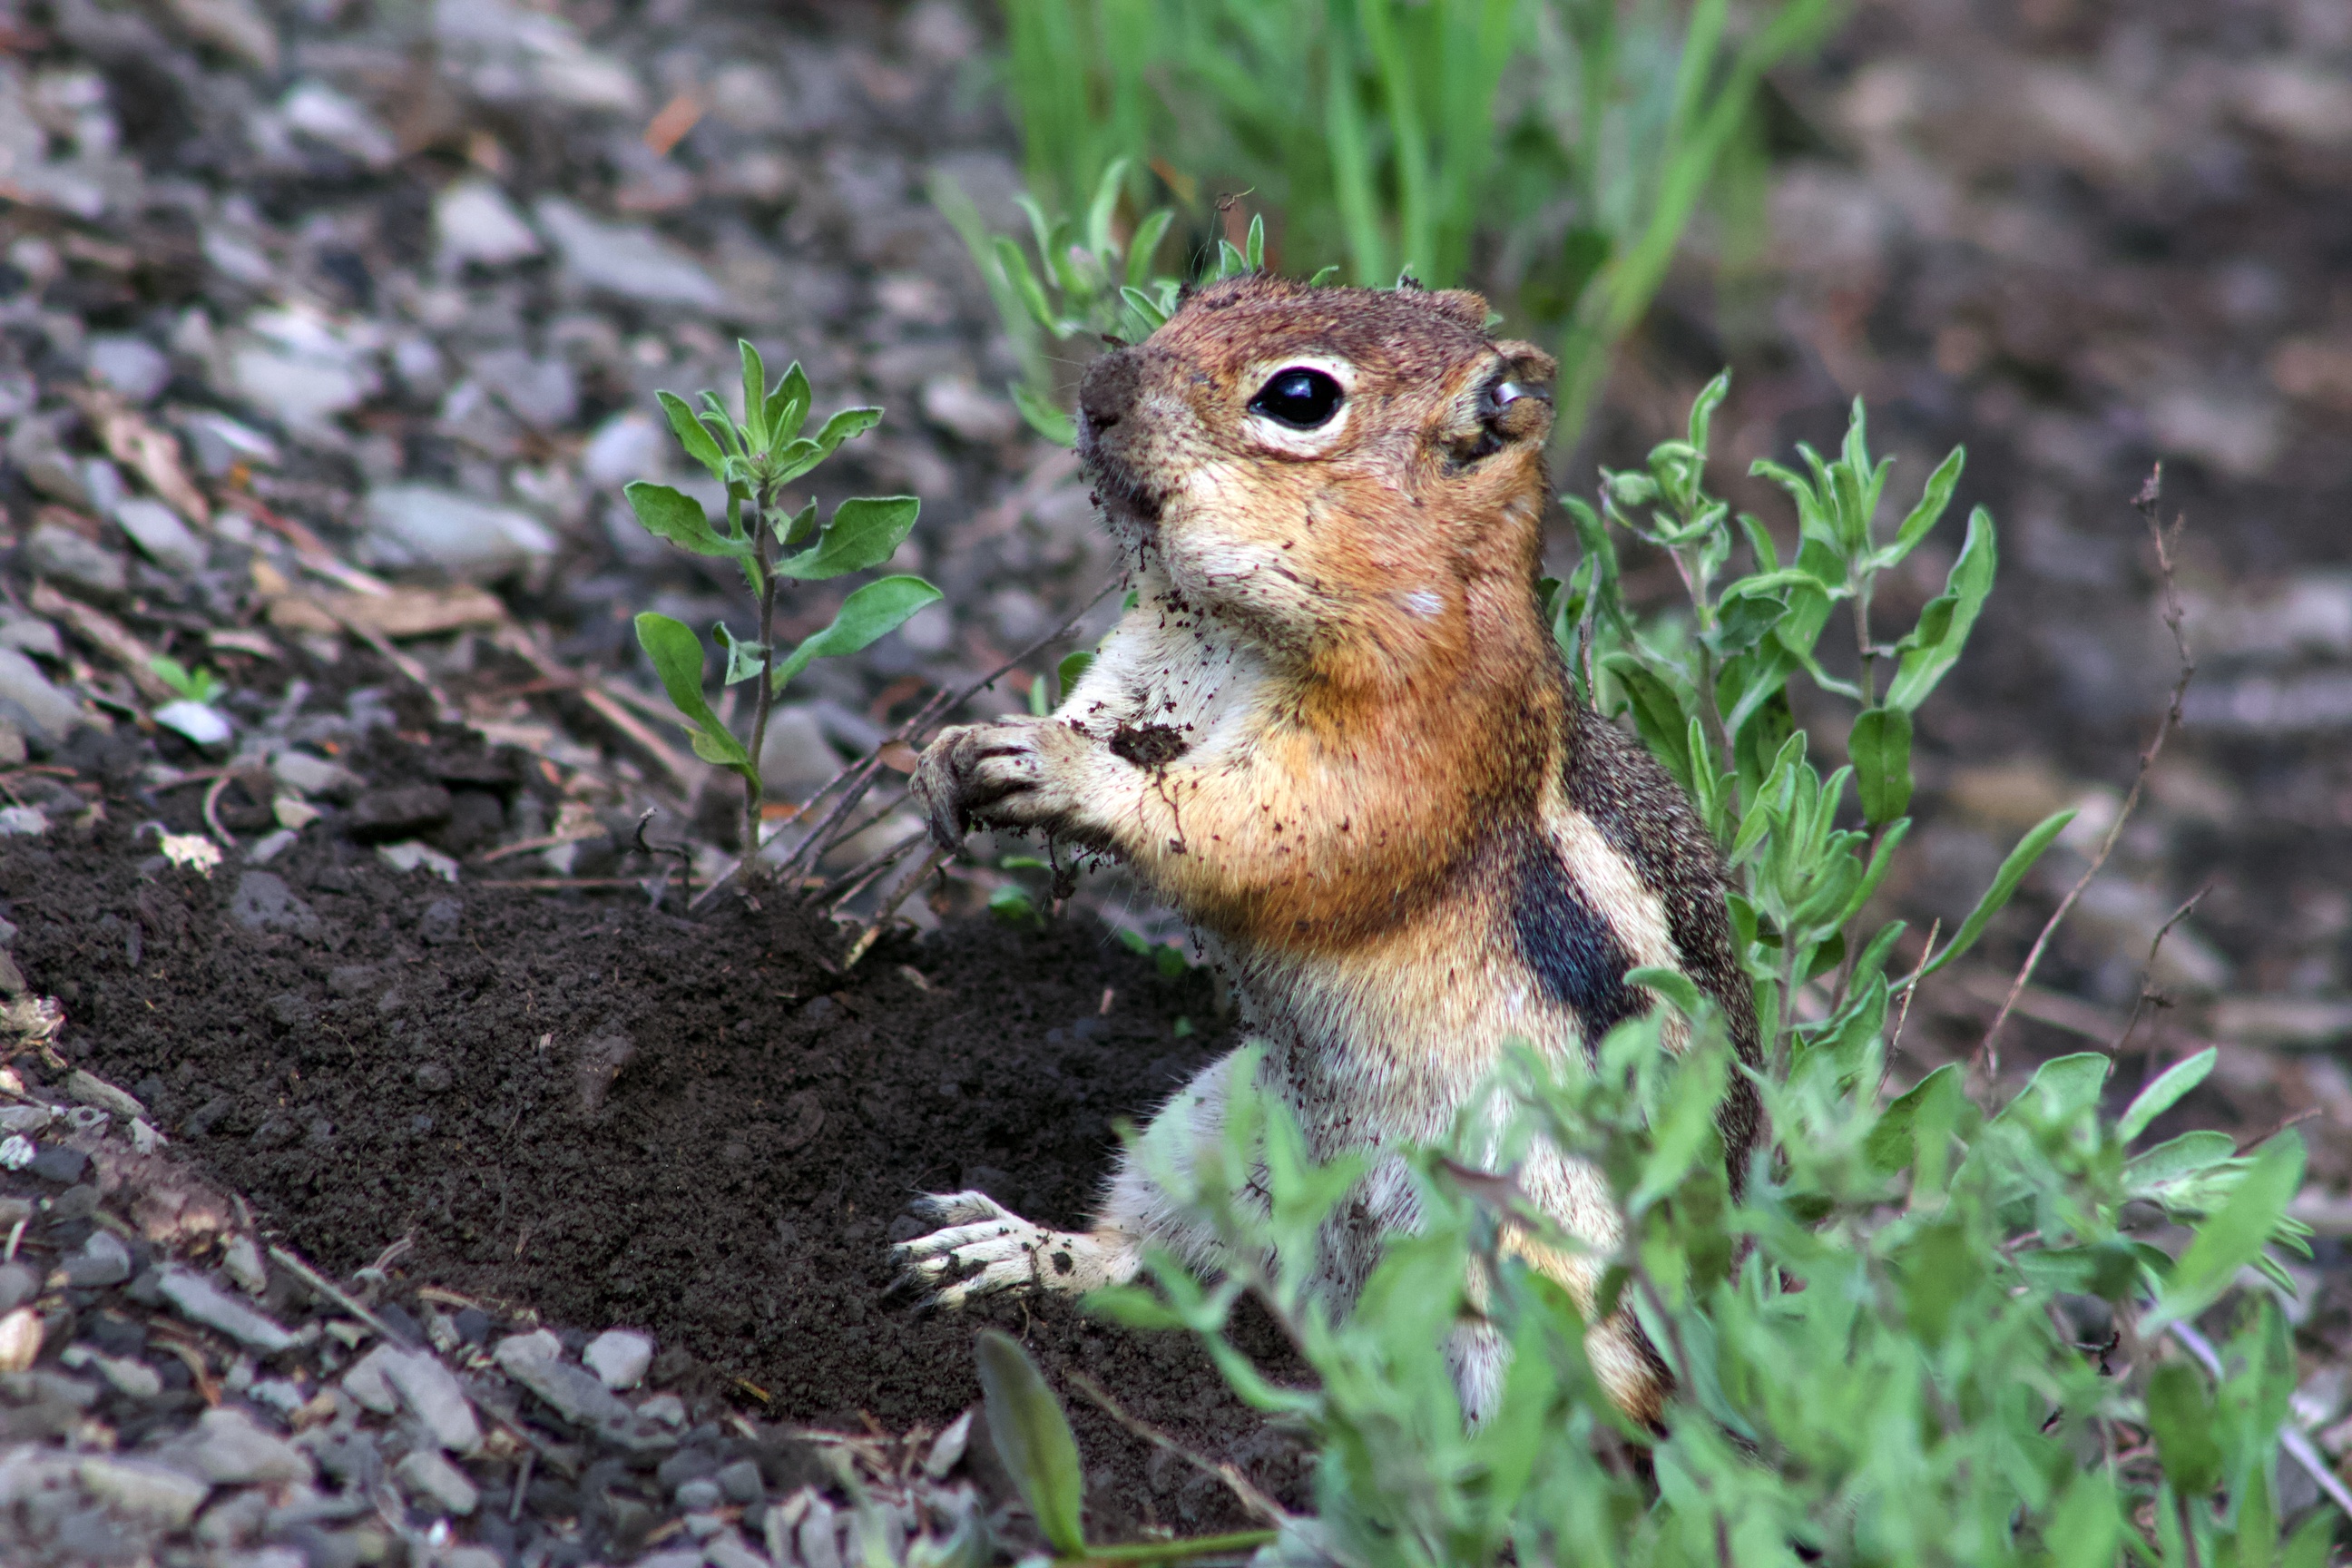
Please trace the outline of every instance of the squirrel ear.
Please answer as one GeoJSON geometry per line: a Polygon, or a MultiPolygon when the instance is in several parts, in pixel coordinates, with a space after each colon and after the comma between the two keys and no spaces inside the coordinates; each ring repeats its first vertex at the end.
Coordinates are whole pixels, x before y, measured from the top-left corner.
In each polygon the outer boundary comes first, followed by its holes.
{"type": "Polygon", "coordinates": [[[1502,341],[1493,345],[1508,367],[1511,380],[1525,385],[1539,385],[1548,394],[1557,379],[1558,366],[1555,357],[1534,344],[1520,341],[1502,341]]]}
{"type": "Polygon", "coordinates": [[[1487,302],[1482,295],[1471,290],[1449,289],[1427,292],[1420,302],[1460,321],[1475,331],[1484,332],[1488,315],[1487,302]]]}

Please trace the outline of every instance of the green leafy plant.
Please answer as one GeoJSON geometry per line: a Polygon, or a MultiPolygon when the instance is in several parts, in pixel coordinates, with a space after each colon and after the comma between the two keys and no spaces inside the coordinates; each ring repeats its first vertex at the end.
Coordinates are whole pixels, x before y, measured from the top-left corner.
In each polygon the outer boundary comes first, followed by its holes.
{"type": "Polygon", "coordinates": [[[626,500],[646,531],[696,554],[736,561],[760,608],[756,636],[740,637],[721,622],[711,632],[723,656],[725,685],[755,681],[749,744],[723,723],[702,692],[705,647],[693,630],[675,618],[647,611],[635,617],[637,636],[699,758],[738,773],[744,784],[743,833],[745,865],[756,866],[763,793],[759,761],[773,701],[812,661],[857,653],[943,595],[919,575],[887,575],[852,591],[828,625],[786,651],[774,643],[778,592],[783,582],[822,582],[887,563],[917,521],[919,502],[912,497],[845,499],[821,524],[815,499],[792,510],[785,493],[840,447],[879,423],[881,409],[856,406],[832,415],[813,437],[803,435],[813,402],[810,384],[797,362],[772,386],[761,356],[749,342],[738,342],[742,371],[742,415],[731,415],[712,391],[700,394],[698,409],[671,392],[657,395],[671,429],[685,451],[725,488],[724,527],[715,526],[699,501],[673,487],[638,479],[625,487],[626,500]]]}
{"type": "Polygon", "coordinates": [[[1012,1475],[1055,1562],[1064,1563],[1167,1562],[1247,1550],[1273,1541],[1273,1531],[1240,1531],[1218,1536],[1108,1545],[1088,1543],[1082,1521],[1083,1479],[1075,1436],[1058,1400],[1017,1341],[995,1330],[984,1330],[976,1337],[975,1354],[989,1432],[995,1451],[1012,1475]]]}
{"type": "Polygon", "coordinates": [[[2225,1134],[2192,1131],[2150,1145],[2148,1129],[2212,1070],[2212,1050],[2176,1065],[2116,1110],[2108,1055],[2059,1057],[2005,1099],[1948,1064],[1891,1097],[1890,1001],[1977,940],[2063,823],[2053,817],[2020,843],[1942,955],[1890,980],[1896,923],[1863,935],[1862,915],[1908,826],[1910,715],[1957,661],[1993,578],[1993,524],[1973,513],[1943,594],[1892,642],[1872,621],[1873,586],[1937,527],[1960,475],[1956,451],[1888,532],[1876,519],[1889,469],[1869,457],[1861,406],[1838,457],[1757,466],[1797,503],[1794,554],[1704,487],[1709,418],[1726,391],[1720,380],[1697,401],[1686,439],[1661,444],[1642,471],[1603,474],[1600,506],[1572,502],[1583,556],[1551,604],[1581,695],[1630,720],[1698,803],[1737,870],[1732,921],[1773,1049],[1763,1071],[1738,1063],[1709,1004],[1677,973],[1635,971],[1661,1005],[1601,1040],[1591,1069],[1516,1051],[1450,1139],[1402,1155],[1422,1200],[1422,1230],[1391,1241],[1351,1311],[1317,1293],[1317,1247],[1368,1165],[1360,1154],[1319,1165],[1282,1104],[1252,1089],[1230,1097],[1223,1142],[1180,1162],[1146,1136],[1136,1153],[1183,1206],[1223,1238],[1232,1271],[1209,1283],[1157,1252],[1141,1284],[1097,1294],[1098,1309],[1132,1326],[1191,1331],[1243,1399],[1313,1434],[1316,1511],[1286,1526],[1274,1559],[1355,1565],[1495,1563],[2061,1565],[2270,1563],[2320,1568],[2339,1520],[2285,1517],[2279,1458],[2295,1357],[2273,1290],[2293,1289],[2278,1255],[2305,1251],[2305,1228],[2288,1216],[2305,1152],[2291,1131],[2242,1153],[2225,1134]],[[1584,1352],[1585,1321],[1566,1291],[1526,1262],[1530,1247],[1600,1258],[1599,1312],[1630,1311],[1675,1378],[1662,1432],[1633,1425],[1605,1395],[1584,1352]],[[1539,1140],[1602,1173],[1619,1222],[1610,1247],[1562,1233],[1517,1189],[1515,1168],[1539,1140]],[[1622,603],[1614,544],[1622,531],[1668,552],[1689,591],[1684,616],[1644,625],[1622,603]],[[1771,1129],[1734,1202],[1713,1114],[1731,1073],[1753,1076],[1771,1129]],[[1475,1426],[1464,1421],[1445,1347],[1465,1329],[1498,1336],[1512,1354],[1497,1402],[1475,1426]],[[1851,705],[1846,764],[1823,778],[1789,714],[1787,684],[1798,675],[1851,705]],[[1268,1379],[1228,1332],[1244,1292],[1273,1311],[1316,1374],[1305,1389],[1268,1379]],[[1851,674],[1831,670],[1817,649],[1841,609],[1854,636],[1851,674]],[[1685,1048],[1664,1047],[1669,1013],[1689,1019],[1685,1048]],[[2217,1353],[2199,1325],[2227,1328],[2217,1353]]]}
{"type": "MultiPolygon", "coordinates": [[[[1605,368],[1606,352],[1645,311],[1690,222],[1709,192],[1745,179],[1724,210],[1754,209],[1762,73],[1824,37],[1841,10],[1835,0],[1775,0],[1737,8],[1722,0],[1359,0],[1354,4],[1268,5],[1243,0],[1007,0],[1006,83],[1024,142],[1029,183],[1047,208],[1071,211],[1090,198],[1087,242],[1118,234],[1120,197],[1142,211],[1154,180],[1204,225],[1203,190],[1246,191],[1279,217],[1283,265],[1301,274],[1328,265],[1361,285],[1383,285],[1405,270],[1435,286],[1478,281],[1559,344],[1563,432],[1572,437],[1605,368]]],[[[1133,232],[1157,245],[1164,232],[1144,220],[1133,232]]]]}
{"type": "Polygon", "coordinates": [[[168,656],[158,656],[150,659],[149,668],[179,699],[208,707],[226,691],[226,686],[214,671],[201,666],[192,669],[168,656]]]}
{"type": "MultiPolygon", "coordinates": [[[[996,303],[1000,319],[1024,366],[1024,376],[1007,388],[1031,428],[1061,446],[1076,444],[1071,416],[1060,405],[1049,345],[1064,345],[1085,334],[1108,342],[1139,341],[1156,330],[1177,309],[1182,280],[1153,270],[1153,258],[1175,216],[1172,209],[1160,206],[1125,233],[1116,220],[1129,165],[1118,160],[1102,175],[1082,226],[1047,214],[1027,192],[1016,198],[1030,223],[1036,263],[1009,237],[991,236],[976,208],[953,183],[942,181],[934,187],[934,200],[963,238],[996,303]]],[[[1265,230],[1262,217],[1254,220],[1242,247],[1221,241],[1194,280],[1202,283],[1256,269],[1264,264],[1265,230]]]]}

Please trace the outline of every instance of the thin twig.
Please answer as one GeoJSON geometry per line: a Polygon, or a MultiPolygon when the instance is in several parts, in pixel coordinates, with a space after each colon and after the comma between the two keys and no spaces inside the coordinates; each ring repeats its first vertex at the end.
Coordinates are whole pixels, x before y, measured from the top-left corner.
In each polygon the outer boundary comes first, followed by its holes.
{"type": "MultiPolygon", "coordinates": [[[[2352,1518],[2352,1493],[2328,1467],[2304,1432],[2290,1419],[2281,1426],[2281,1447],[2308,1473],[2321,1489],[2348,1518],[2352,1518]]],[[[2223,1375],[2221,1359],[2213,1345],[2189,1323],[2176,1321],[2168,1325],[2169,1331],[2217,1381],[2223,1375]]]]}
{"type": "MultiPolygon", "coordinates": [[[[2154,972],[2162,943],[2176,925],[2185,919],[2211,889],[2215,883],[2211,879],[2176,908],[2154,934],[2143,969],[2139,992],[2124,1030],[2108,1052],[2112,1058],[2121,1058],[2144,1010],[2152,1002],[2163,1006],[2171,1005],[2155,989],[2154,972]]],[[[2154,1073],[2155,1053],[2152,1049],[2146,1064],[2148,1074],[2154,1073]]]]}
{"type": "Polygon", "coordinates": [[[416,1348],[406,1336],[399,1332],[369,1308],[340,1289],[298,1256],[282,1247],[271,1245],[268,1255],[315,1292],[367,1325],[387,1342],[405,1349],[416,1348]]]}
{"type": "MultiPolygon", "coordinates": [[[[2057,928],[2106,862],[2141,796],[2149,772],[2168,737],[2181,724],[2184,696],[2197,668],[2183,629],[2184,610],[2179,599],[2168,535],[2158,516],[2161,479],[2161,463],[2155,468],[2132,503],[2148,527],[2157,559],[2164,624],[2171,633],[2180,666],[2165,713],[2147,746],[2141,752],[2132,785],[2086,869],[2066,893],[2041,930],[2017,973],[2008,995],[1979,1045],[1973,1064],[1989,1081],[1999,1077],[1998,1035],[2030,981],[2057,928]]],[[[2186,519],[2176,519],[2171,536],[2176,539],[2186,519]]]]}
{"type": "Polygon", "coordinates": [[[814,894],[808,901],[829,908],[845,902],[879,878],[928,836],[928,827],[918,827],[839,877],[814,894]]]}
{"type": "Polygon", "coordinates": [[[934,847],[919,865],[883,900],[867,926],[852,943],[843,961],[845,969],[855,965],[874,944],[898,909],[922,881],[946,861],[950,852],[934,847]]]}
{"type": "Polygon", "coordinates": [[[1071,1384],[1129,1433],[1178,1458],[1192,1467],[1223,1481],[1249,1513],[1278,1527],[1291,1521],[1290,1513],[1254,1484],[1230,1462],[1213,1460],[1192,1451],[1151,1424],[1126,1411],[1099,1384],[1084,1373],[1074,1372],[1069,1374],[1071,1384]]]}
{"type": "Polygon", "coordinates": [[[1933,921],[1919,959],[1911,975],[1903,987],[1902,1001],[1895,1025],[1888,1043],[1887,1058],[1890,1063],[1899,1052],[1901,1038],[1919,981],[1932,957],[1940,930],[1940,916],[1933,921]]]}
{"type": "Polygon", "coordinates": [[[234,849],[237,847],[236,841],[221,824],[217,812],[219,799],[226,787],[236,776],[234,772],[225,770],[210,783],[202,800],[202,818],[214,837],[224,848],[234,849]]]}
{"type": "MultiPolygon", "coordinates": [[[[864,796],[883,764],[880,753],[892,743],[908,743],[1036,653],[1068,636],[1102,600],[1119,588],[1122,580],[1115,580],[1055,629],[979,679],[954,692],[942,689],[930,699],[894,733],[858,760],[848,764],[812,795],[803,807],[803,814],[838,786],[842,789],[841,798],[775,868],[775,879],[782,885],[844,837],[834,832],[864,796]]],[[[698,905],[712,898],[731,881],[745,861],[761,852],[757,842],[749,846],[736,868],[716,880],[695,900],[698,905]]]]}
{"type": "MultiPolygon", "coordinates": [[[[650,858],[675,856],[678,860],[681,889],[690,897],[693,859],[691,852],[682,845],[654,845],[645,837],[646,827],[656,814],[656,808],[648,807],[638,818],[634,834],[634,848],[650,858]]],[[[664,867],[649,897],[656,908],[667,878],[667,868],[664,867]]]]}

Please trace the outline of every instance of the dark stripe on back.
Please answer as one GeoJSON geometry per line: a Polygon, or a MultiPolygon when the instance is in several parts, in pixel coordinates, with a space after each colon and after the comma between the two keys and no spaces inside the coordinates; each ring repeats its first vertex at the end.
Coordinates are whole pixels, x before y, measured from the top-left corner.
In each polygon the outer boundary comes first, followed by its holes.
{"type": "Polygon", "coordinates": [[[1515,934],[1522,956],[1554,1000],[1573,1009],[1582,1025],[1588,1051],[1597,1055],[1600,1041],[1617,1023],[1643,1010],[1641,1000],[1624,980],[1631,962],[1603,914],[1592,905],[1548,838],[1531,835],[1523,844],[1516,868],[1512,910],[1515,934]]]}

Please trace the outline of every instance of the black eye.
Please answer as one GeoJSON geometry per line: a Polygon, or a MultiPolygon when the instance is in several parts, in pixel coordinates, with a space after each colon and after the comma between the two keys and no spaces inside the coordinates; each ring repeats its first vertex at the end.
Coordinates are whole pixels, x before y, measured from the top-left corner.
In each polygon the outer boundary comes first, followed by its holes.
{"type": "Polygon", "coordinates": [[[1344,392],[1337,381],[1325,372],[1304,368],[1288,368],[1275,374],[1250,403],[1250,410],[1300,431],[1316,428],[1328,422],[1344,401],[1344,392]]]}

